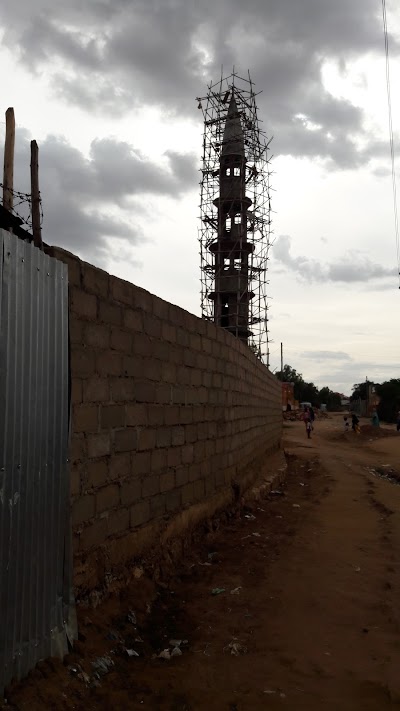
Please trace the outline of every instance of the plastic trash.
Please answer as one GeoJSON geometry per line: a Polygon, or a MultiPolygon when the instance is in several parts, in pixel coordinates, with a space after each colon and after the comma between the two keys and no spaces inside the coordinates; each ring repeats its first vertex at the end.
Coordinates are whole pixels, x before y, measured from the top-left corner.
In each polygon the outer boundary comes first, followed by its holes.
{"type": "Polygon", "coordinates": [[[256,520],[256,517],[252,514],[247,514],[243,517],[249,520],[256,520]]]}
{"type": "Polygon", "coordinates": [[[300,505],[298,504],[293,504],[292,507],[295,508],[300,508],[300,505]]]}
{"type": "Polygon", "coordinates": [[[252,535],[252,536],[257,537],[261,537],[261,534],[257,532],[253,532],[252,535]]]}
{"type": "Polygon", "coordinates": [[[72,665],[68,666],[68,671],[72,674],[77,674],[81,671],[81,667],[78,665],[72,665]]]}
{"type": "Polygon", "coordinates": [[[171,658],[171,654],[169,650],[170,649],[164,649],[158,656],[158,658],[169,660],[171,658]]]}
{"type": "Polygon", "coordinates": [[[114,630],[110,630],[107,634],[105,638],[110,641],[117,641],[122,643],[123,641],[123,639],[121,635],[118,631],[114,630]]]}
{"type": "Polygon", "coordinates": [[[105,675],[109,673],[114,664],[113,660],[108,656],[104,656],[98,658],[92,662],[92,667],[97,677],[98,678],[105,675]]]}
{"type": "Polygon", "coordinates": [[[224,592],[225,592],[225,588],[221,588],[217,587],[211,590],[211,594],[214,596],[218,595],[224,592]]]}
{"type": "Polygon", "coordinates": [[[78,674],[78,678],[82,680],[86,685],[89,685],[90,683],[90,677],[86,672],[82,671],[82,672],[78,674]]]}
{"type": "Polygon", "coordinates": [[[139,657],[139,655],[135,650],[131,649],[126,649],[126,654],[127,652],[128,657],[139,657]]]}
{"type": "Polygon", "coordinates": [[[137,623],[136,615],[134,611],[130,610],[127,616],[127,619],[131,624],[136,625],[137,623]]]}
{"type": "Polygon", "coordinates": [[[177,646],[175,647],[174,647],[170,655],[171,657],[182,656],[182,652],[180,648],[177,646]]]}
{"type": "Polygon", "coordinates": [[[239,640],[237,638],[233,638],[233,640],[224,648],[224,652],[226,652],[230,651],[231,655],[238,656],[247,652],[247,648],[241,644],[239,640]]]}
{"type": "Polygon", "coordinates": [[[239,595],[242,588],[240,586],[231,590],[230,593],[232,595],[239,595]]]}

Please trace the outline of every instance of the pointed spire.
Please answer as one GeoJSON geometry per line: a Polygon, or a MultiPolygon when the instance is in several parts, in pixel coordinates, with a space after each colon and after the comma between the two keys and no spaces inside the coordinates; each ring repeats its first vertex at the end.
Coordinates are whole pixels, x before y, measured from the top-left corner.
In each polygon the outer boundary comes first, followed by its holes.
{"type": "Polygon", "coordinates": [[[244,156],[244,136],[240,118],[234,94],[234,89],[232,89],[232,94],[228,110],[223,137],[223,142],[222,155],[240,155],[244,156]]]}

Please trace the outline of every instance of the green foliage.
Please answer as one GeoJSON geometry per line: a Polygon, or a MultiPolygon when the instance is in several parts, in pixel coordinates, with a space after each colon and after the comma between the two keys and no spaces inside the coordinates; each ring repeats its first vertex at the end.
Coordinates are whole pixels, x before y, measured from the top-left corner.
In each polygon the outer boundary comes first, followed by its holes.
{"type": "Polygon", "coordinates": [[[352,394],[350,398],[351,401],[360,399],[363,400],[367,399],[367,383],[368,382],[364,381],[358,384],[354,384],[352,388],[352,394]]]}
{"type": "Polygon", "coordinates": [[[380,398],[380,402],[378,408],[378,414],[381,419],[387,422],[395,422],[397,418],[397,414],[400,409],[400,379],[392,379],[376,386],[376,390],[377,394],[380,398]]]}
{"type": "Polygon", "coordinates": [[[334,392],[327,387],[323,387],[320,391],[312,382],[308,383],[304,381],[303,376],[289,365],[285,364],[282,371],[276,372],[276,377],[283,382],[289,382],[294,384],[294,398],[300,402],[310,402],[315,406],[319,406],[326,403],[328,410],[333,411],[341,410],[341,398],[340,394],[334,392]]]}
{"type": "Polygon", "coordinates": [[[341,398],[340,394],[333,391],[328,387],[324,386],[319,392],[319,396],[320,404],[326,404],[328,410],[332,411],[336,411],[340,410],[341,406],[341,398]]]}
{"type": "MultiPolygon", "coordinates": [[[[340,394],[334,392],[325,386],[319,390],[312,382],[308,383],[304,381],[303,376],[289,365],[285,364],[283,370],[276,373],[276,377],[283,382],[289,382],[294,384],[294,398],[300,402],[311,402],[314,406],[323,404],[327,404],[327,409],[331,411],[336,411],[341,409],[341,398],[340,394]]],[[[376,392],[380,399],[380,403],[378,407],[378,415],[383,421],[390,422],[395,422],[400,408],[400,378],[396,379],[392,379],[376,386],[376,392]]],[[[367,382],[364,381],[353,385],[350,401],[359,400],[367,400],[367,382]]]]}
{"type": "Polygon", "coordinates": [[[300,402],[305,400],[302,396],[304,388],[306,384],[301,374],[298,374],[297,371],[290,366],[285,364],[282,371],[277,372],[276,376],[280,381],[285,382],[289,382],[294,384],[294,398],[300,402]]]}
{"type": "MultiPolygon", "coordinates": [[[[310,402],[314,405],[318,405],[323,402],[328,404],[327,400],[321,399],[320,392],[313,382],[308,383],[304,381],[302,374],[299,373],[289,365],[285,364],[282,371],[276,372],[276,377],[283,382],[289,382],[294,384],[294,398],[300,402],[310,402]]],[[[339,399],[339,409],[340,407],[340,397],[339,399]]],[[[327,387],[326,390],[330,390],[327,387]]]]}

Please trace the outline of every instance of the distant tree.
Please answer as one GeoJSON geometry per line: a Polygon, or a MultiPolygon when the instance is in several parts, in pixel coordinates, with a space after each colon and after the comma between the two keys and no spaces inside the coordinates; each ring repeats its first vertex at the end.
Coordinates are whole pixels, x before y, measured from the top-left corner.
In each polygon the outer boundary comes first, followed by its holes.
{"type": "Polygon", "coordinates": [[[365,381],[358,384],[354,384],[352,388],[352,393],[350,397],[351,401],[360,399],[362,400],[366,400],[367,398],[367,382],[365,381]]]}
{"type": "Polygon", "coordinates": [[[304,383],[302,390],[301,397],[301,401],[306,402],[310,402],[315,406],[319,400],[319,392],[317,387],[312,383],[304,383]]]}
{"type": "Polygon", "coordinates": [[[283,382],[289,382],[294,384],[294,398],[300,402],[310,402],[315,405],[319,399],[319,392],[317,387],[312,383],[306,383],[303,378],[302,374],[297,373],[297,371],[289,365],[285,364],[282,371],[276,372],[276,377],[283,382]]]}
{"type": "Polygon", "coordinates": [[[387,422],[395,422],[397,414],[400,408],[400,379],[392,379],[376,386],[377,395],[381,398],[378,407],[379,418],[387,422]]]}
{"type": "Polygon", "coordinates": [[[302,394],[305,383],[302,375],[290,366],[285,364],[282,371],[277,371],[276,376],[280,381],[285,382],[289,382],[294,384],[294,395],[295,399],[300,401],[303,399],[302,394]]]}
{"type": "MultiPolygon", "coordinates": [[[[276,372],[276,377],[283,382],[289,382],[294,384],[294,398],[300,402],[310,402],[315,406],[319,406],[323,403],[327,405],[327,409],[331,411],[338,411],[341,407],[341,395],[332,391],[327,387],[323,387],[320,391],[313,382],[308,383],[304,381],[303,376],[288,364],[284,364],[283,371],[276,372]]],[[[359,387],[354,385],[354,388],[359,387]]]]}
{"type": "Polygon", "coordinates": [[[319,392],[319,398],[320,404],[326,404],[329,411],[336,411],[340,410],[341,406],[341,397],[339,393],[334,392],[328,387],[323,387],[319,392]]]}

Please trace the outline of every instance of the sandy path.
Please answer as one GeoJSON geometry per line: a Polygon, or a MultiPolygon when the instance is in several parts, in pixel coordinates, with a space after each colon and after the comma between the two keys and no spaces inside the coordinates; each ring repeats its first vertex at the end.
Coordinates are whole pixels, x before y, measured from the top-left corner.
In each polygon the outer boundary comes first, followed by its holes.
{"type": "Polygon", "coordinates": [[[81,630],[85,637],[67,663],[80,666],[90,673],[92,659],[113,649],[114,666],[97,687],[89,687],[70,669],[54,663],[52,671],[43,667],[34,678],[10,691],[8,709],[155,709],[175,711],[250,711],[258,709],[361,711],[394,708],[400,700],[400,487],[373,475],[366,469],[388,463],[400,472],[400,437],[375,440],[342,434],[340,418],[318,422],[312,440],[306,440],[303,423],[287,423],[284,432],[289,465],[285,496],[273,496],[244,510],[242,516],[226,523],[194,552],[173,580],[156,591],[141,580],[120,599],[111,601],[95,612],[80,612],[81,630]],[[151,658],[168,644],[170,636],[189,640],[181,656],[169,661],[151,658]],[[141,657],[127,659],[117,642],[105,639],[115,628],[141,657]],[[126,619],[129,608],[136,608],[139,628],[135,631],[126,619]],[[152,612],[146,615],[144,601],[157,592],[152,612]],[[240,643],[242,654],[232,656],[228,644],[240,643]],[[225,592],[212,596],[212,588],[225,588],[225,592]]]}

